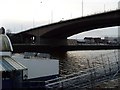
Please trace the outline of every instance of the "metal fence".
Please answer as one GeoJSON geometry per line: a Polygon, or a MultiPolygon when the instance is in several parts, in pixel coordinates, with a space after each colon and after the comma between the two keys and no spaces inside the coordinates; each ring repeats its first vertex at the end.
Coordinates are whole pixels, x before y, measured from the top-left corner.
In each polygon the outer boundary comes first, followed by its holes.
{"type": "Polygon", "coordinates": [[[92,88],[96,86],[96,85],[102,82],[111,80],[117,78],[120,74],[120,62],[118,56],[118,52],[114,52],[110,53],[106,54],[108,55],[104,54],[106,55],[101,54],[101,55],[93,59],[95,59],[92,63],[90,60],[86,59],[88,66],[88,68],[84,70],[85,71],[81,73],[81,72],[76,73],[68,75],[64,77],[57,78],[52,80],[49,80],[45,82],[47,90],[48,89],[65,89],[69,90],[67,89],[83,88],[89,88],[87,87],[92,88]],[[99,63],[97,62],[96,64],[96,61],[99,61],[99,63]]]}

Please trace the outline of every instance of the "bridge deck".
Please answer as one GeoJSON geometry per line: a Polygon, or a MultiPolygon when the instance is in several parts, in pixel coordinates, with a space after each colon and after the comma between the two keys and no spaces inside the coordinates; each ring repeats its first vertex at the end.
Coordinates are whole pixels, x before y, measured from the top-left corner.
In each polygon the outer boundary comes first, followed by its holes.
{"type": "Polygon", "coordinates": [[[84,45],[70,45],[66,46],[68,45],[64,46],[58,46],[46,45],[32,44],[13,44],[14,53],[15,52],[47,52],[60,51],[64,52],[68,51],[81,50],[100,50],[115,49],[120,49],[120,45],[98,45],[100,44],[96,45],[97,44],[93,45],[95,44],[91,45],[90,44],[86,45],[88,44],[84,45]]]}

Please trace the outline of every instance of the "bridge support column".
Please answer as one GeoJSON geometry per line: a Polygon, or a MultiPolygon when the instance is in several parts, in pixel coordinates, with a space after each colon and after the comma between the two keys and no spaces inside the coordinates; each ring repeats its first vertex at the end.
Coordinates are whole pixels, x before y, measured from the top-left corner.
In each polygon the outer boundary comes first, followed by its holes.
{"type": "Polygon", "coordinates": [[[44,38],[36,37],[35,44],[44,45],[58,46],[63,45],[67,45],[67,39],[54,39],[56,38],[53,39],[49,38],[51,39],[47,38],[44,38]]]}
{"type": "Polygon", "coordinates": [[[77,44],[77,40],[71,39],[66,39],[52,38],[41,38],[38,36],[37,35],[35,42],[35,44],[41,44],[46,45],[57,46],[61,46],[65,45],[63,46],[68,45],[76,45],[77,44]]]}
{"type": "Polygon", "coordinates": [[[58,58],[56,59],[62,60],[66,58],[67,56],[67,52],[63,51],[52,51],[54,52],[50,52],[50,55],[54,58],[58,58]]]}

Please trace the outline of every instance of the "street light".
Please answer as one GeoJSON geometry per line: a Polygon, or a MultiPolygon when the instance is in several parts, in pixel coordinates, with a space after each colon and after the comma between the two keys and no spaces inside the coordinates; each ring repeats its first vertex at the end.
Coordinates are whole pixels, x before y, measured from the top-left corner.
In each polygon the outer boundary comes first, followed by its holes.
{"type": "Polygon", "coordinates": [[[83,0],[82,1],[82,18],[83,16],[83,0]]]}

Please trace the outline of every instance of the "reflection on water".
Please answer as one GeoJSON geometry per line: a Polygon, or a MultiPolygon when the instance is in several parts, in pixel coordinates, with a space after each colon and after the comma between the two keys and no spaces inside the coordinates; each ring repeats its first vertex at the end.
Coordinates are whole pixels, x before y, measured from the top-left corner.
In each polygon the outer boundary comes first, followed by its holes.
{"type": "Polygon", "coordinates": [[[112,62],[116,62],[114,61],[118,60],[118,50],[98,50],[92,51],[94,50],[90,51],[92,50],[88,51],[69,51],[65,54],[67,54],[65,58],[64,56],[64,59],[60,60],[60,73],[61,75],[65,75],[81,71],[83,71],[83,70],[88,68],[88,64],[87,59],[88,61],[89,59],[90,65],[93,61],[97,67],[98,66],[104,63],[109,63],[109,61],[112,62]]]}

